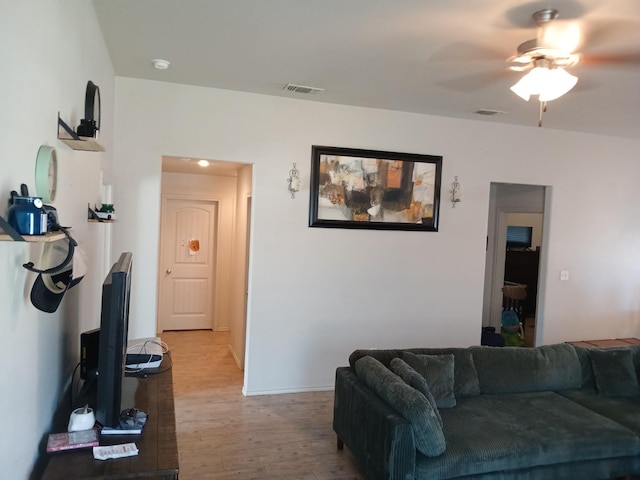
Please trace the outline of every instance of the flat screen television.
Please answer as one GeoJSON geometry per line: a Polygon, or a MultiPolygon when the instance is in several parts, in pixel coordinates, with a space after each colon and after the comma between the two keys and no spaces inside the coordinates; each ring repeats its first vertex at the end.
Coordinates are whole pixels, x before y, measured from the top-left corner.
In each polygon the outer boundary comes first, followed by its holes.
{"type": "Polygon", "coordinates": [[[532,226],[507,226],[507,244],[506,242],[507,249],[524,249],[531,248],[532,244],[532,226]]]}
{"type": "Polygon", "coordinates": [[[114,264],[103,282],[98,361],[96,406],[96,421],[104,427],[117,428],[120,423],[122,386],[125,370],[128,333],[132,262],[132,255],[129,251],[121,254],[116,263],[114,264]]]}

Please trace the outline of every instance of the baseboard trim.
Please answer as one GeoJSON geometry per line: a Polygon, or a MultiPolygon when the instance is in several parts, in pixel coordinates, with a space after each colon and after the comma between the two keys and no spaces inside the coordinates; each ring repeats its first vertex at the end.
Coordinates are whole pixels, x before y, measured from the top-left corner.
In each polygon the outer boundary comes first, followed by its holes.
{"type": "Polygon", "coordinates": [[[249,391],[243,386],[242,392],[244,396],[276,395],[281,394],[304,393],[311,392],[330,391],[334,391],[334,385],[325,385],[327,386],[304,387],[267,390],[263,390],[249,391]]]}
{"type": "Polygon", "coordinates": [[[230,353],[236,364],[240,370],[244,371],[244,367],[239,360],[238,356],[237,356],[235,351],[231,345],[228,345],[228,348],[230,353]]]}

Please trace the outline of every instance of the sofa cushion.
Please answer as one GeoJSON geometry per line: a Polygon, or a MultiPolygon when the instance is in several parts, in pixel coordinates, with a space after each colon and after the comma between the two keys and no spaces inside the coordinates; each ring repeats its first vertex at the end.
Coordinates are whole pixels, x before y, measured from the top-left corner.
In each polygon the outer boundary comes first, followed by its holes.
{"type": "Polygon", "coordinates": [[[394,358],[390,363],[390,367],[393,372],[405,381],[406,383],[420,392],[426,397],[434,411],[441,426],[442,426],[442,419],[438,409],[437,404],[429,388],[425,379],[416,371],[403,360],[400,358],[394,358]]]}
{"type": "Polygon", "coordinates": [[[596,387],[594,378],[593,371],[588,351],[591,349],[573,345],[578,357],[581,364],[582,371],[582,375],[581,388],[584,389],[595,391],[596,387]]]}
{"type": "Polygon", "coordinates": [[[413,431],[417,450],[427,456],[432,457],[440,455],[445,451],[446,445],[442,429],[434,411],[429,402],[423,394],[407,384],[399,377],[377,360],[372,357],[363,357],[355,363],[355,370],[357,375],[362,381],[367,386],[412,424],[413,431]]]}
{"type": "Polygon", "coordinates": [[[591,349],[588,351],[591,362],[598,392],[603,395],[612,397],[621,396],[638,396],[640,393],[640,388],[634,366],[631,350],[625,349],[591,349]]]}
{"type": "Polygon", "coordinates": [[[560,394],[585,407],[599,414],[612,420],[639,435],[640,435],[640,395],[634,397],[626,396],[608,397],[594,391],[584,390],[571,390],[560,392],[560,394]]]}
{"type": "MultiPolygon", "coordinates": [[[[640,451],[640,440],[635,433],[607,418],[553,392],[533,392],[535,393],[483,395],[460,400],[456,408],[441,411],[444,425],[443,429],[447,443],[447,450],[438,458],[427,458],[418,454],[414,478],[444,479],[471,476],[475,478],[520,478],[516,476],[509,476],[509,471],[559,464],[637,455],[640,451]]],[[[546,477],[529,477],[525,475],[521,478],[544,478],[546,477]]],[[[569,475],[561,478],[580,478],[569,475]]],[[[551,474],[548,478],[560,478],[551,474]]]]}
{"type": "Polygon", "coordinates": [[[454,394],[456,398],[463,398],[480,395],[480,388],[478,378],[472,355],[468,348],[457,348],[412,348],[403,350],[401,349],[360,349],[353,351],[349,358],[349,364],[353,368],[356,361],[364,356],[372,356],[389,368],[392,358],[402,357],[403,352],[407,351],[416,354],[432,355],[451,354],[454,356],[454,394]]]}
{"type": "Polygon", "coordinates": [[[349,357],[349,365],[353,368],[355,368],[355,363],[361,358],[366,356],[370,356],[376,359],[381,362],[384,366],[390,367],[390,363],[393,358],[401,357],[401,350],[391,349],[357,349],[352,352],[349,357]]]}
{"type": "Polygon", "coordinates": [[[456,398],[463,398],[475,396],[481,393],[475,364],[471,352],[468,348],[422,348],[418,349],[407,349],[406,351],[417,355],[421,354],[432,355],[452,354],[454,357],[454,394],[456,398]]]}
{"type": "Polygon", "coordinates": [[[580,361],[573,346],[569,344],[556,344],[532,348],[508,347],[497,348],[493,347],[470,347],[477,370],[482,393],[487,394],[529,392],[580,388],[582,381],[582,369],[580,361]]]}
{"type": "Polygon", "coordinates": [[[403,352],[403,360],[424,377],[429,388],[436,402],[437,408],[451,408],[456,406],[456,399],[454,393],[454,357],[452,354],[442,355],[416,355],[410,352],[403,352]]]}

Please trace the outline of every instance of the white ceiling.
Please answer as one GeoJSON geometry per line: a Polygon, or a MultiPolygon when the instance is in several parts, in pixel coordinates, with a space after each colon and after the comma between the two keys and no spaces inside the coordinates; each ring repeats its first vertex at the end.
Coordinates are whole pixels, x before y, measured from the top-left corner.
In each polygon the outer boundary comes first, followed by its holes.
{"type": "Polygon", "coordinates": [[[579,77],[578,85],[565,96],[550,103],[543,127],[639,139],[640,127],[640,0],[557,0],[526,2],[511,0],[93,0],[115,70],[116,75],[335,103],[537,127],[538,101],[525,102],[508,89],[524,74],[506,70],[505,59],[514,54],[517,45],[536,36],[531,13],[547,6],[558,9],[562,18],[578,18],[587,35],[582,50],[586,61],[569,71],[579,77]],[[313,95],[286,92],[283,87],[288,83],[324,88],[324,92],[313,95]],[[171,61],[169,70],[155,70],[150,62],[157,57],[171,61]],[[472,113],[480,108],[509,112],[489,117],[472,113]],[[633,59],[633,64],[610,62],[614,55],[633,59]]]}

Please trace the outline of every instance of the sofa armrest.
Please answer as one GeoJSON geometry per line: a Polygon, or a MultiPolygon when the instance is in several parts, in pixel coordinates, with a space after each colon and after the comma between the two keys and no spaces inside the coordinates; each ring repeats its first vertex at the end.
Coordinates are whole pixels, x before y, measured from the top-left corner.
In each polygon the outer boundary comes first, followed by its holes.
{"type": "Polygon", "coordinates": [[[414,478],[416,451],[411,424],[363,384],[349,367],[339,367],[336,372],[333,427],[338,437],[338,443],[344,442],[363,469],[367,477],[372,480],[406,480],[414,478]]]}

